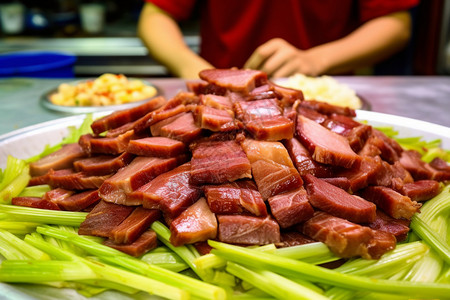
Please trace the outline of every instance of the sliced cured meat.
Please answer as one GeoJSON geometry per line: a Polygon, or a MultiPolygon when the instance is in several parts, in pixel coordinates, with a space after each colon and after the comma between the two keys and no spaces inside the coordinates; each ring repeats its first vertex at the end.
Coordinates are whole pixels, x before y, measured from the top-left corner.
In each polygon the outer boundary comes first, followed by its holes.
{"type": "Polygon", "coordinates": [[[279,142],[258,141],[250,139],[245,139],[241,144],[251,164],[251,166],[253,177],[264,200],[272,196],[298,188],[302,185],[303,182],[298,172],[295,168],[285,147],[279,142]]]}
{"type": "Polygon", "coordinates": [[[100,155],[82,159],[75,161],[73,164],[74,169],[79,172],[83,172],[87,175],[107,175],[113,173],[117,171],[121,168],[129,164],[135,157],[132,153],[124,152],[118,156],[104,155],[100,155]]]}
{"type": "Polygon", "coordinates": [[[404,184],[402,192],[405,196],[407,196],[413,201],[425,201],[430,199],[436,196],[440,193],[441,188],[439,182],[434,180],[419,180],[414,182],[404,184]]]}
{"type": "Polygon", "coordinates": [[[121,169],[111,177],[106,180],[99,189],[99,194],[102,199],[108,202],[127,205],[140,205],[142,202],[132,198],[128,199],[127,195],[153,179],[157,176],[170,170],[177,166],[180,161],[176,158],[137,157],[129,164],[129,165],[121,169]]]}
{"type": "Polygon", "coordinates": [[[247,131],[251,133],[255,139],[262,140],[275,141],[283,139],[289,139],[293,137],[294,129],[294,122],[290,119],[284,116],[277,103],[277,99],[267,99],[263,100],[243,102],[237,102],[234,104],[237,118],[242,121],[247,131]]]}
{"type": "Polygon", "coordinates": [[[296,190],[271,197],[268,200],[271,210],[272,214],[282,229],[283,228],[287,228],[294,225],[305,221],[312,217],[314,213],[313,209],[309,202],[308,196],[306,191],[302,186],[296,190]]]}
{"type": "Polygon", "coordinates": [[[55,201],[59,206],[65,210],[70,211],[82,211],[94,204],[100,201],[100,198],[98,194],[98,190],[89,190],[78,193],[74,194],[66,198],[55,201]]]}
{"type": "Polygon", "coordinates": [[[206,106],[218,109],[225,110],[229,111],[229,112],[233,113],[233,105],[228,97],[224,96],[215,95],[211,94],[206,94],[208,95],[200,95],[200,103],[206,106]]]}
{"type": "Polygon", "coordinates": [[[301,142],[309,151],[311,153],[314,160],[325,164],[329,164],[349,168],[361,161],[361,157],[354,152],[349,145],[348,140],[344,137],[330,131],[319,124],[311,120],[300,115],[298,115],[297,124],[297,130],[296,132],[301,142]]]}
{"type": "Polygon", "coordinates": [[[371,241],[367,246],[369,257],[372,259],[378,259],[385,253],[391,250],[395,249],[397,240],[395,236],[391,233],[384,231],[373,230],[374,235],[371,241]]]}
{"type": "Polygon", "coordinates": [[[357,115],[356,114],[355,110],[348,107],[343,107],[330,104],[322,101],[310,100],[305,100],[300,103],[300,107],[305,107],[316,111],[320,113],[328,115],[337,114],[351,117],[355,117],[357,115]]]}
{"type": "Polygon", "coordinates": [[[181,116],[172,122],[160,128],[160,135],[166,137],[181,141],[184,143],[188,144],[201,136],[202,129],[196,125],[194,119],[193,114],[190,112],[181,116]]]}
{"type": "Polygon", "coordinates": [[[347,192],[312,175],[308,174],[303,177],[305,181],[308,194],[311,205],[323,211],[338,217],[343,218],[356,223],[369,223],[374,221],[376,217],[376,205],[357,196],[348,194],[347,192]]]}
{"type": "Polygon", "coordinates": [[[376,204],[376,206],[390,216],[396,219],[404,218],[405,219],[410,219],[415,213],[420,211],[421,204],[411,200],[408,196],[401,195],[401,194],[390,188],[382,186],[370,186],[362,190],[360,194],[363,198],[376,204]]]}
{"type": "Polygon", "coordinates": [[[179,118],[186,115],[188,113],[183,110],[183,111],[179,113],[150,124],[150,129],[152,137],[153,136],[160,136],[161,134],[161,128],[173,122],[179,118]]]}
{"type": "Polygon", "coordinates": [[[198,105],[195,109],[194,117],[197,125],[202,128],[216,132],[226,132],[235,130],[239,129],[234,119],[233,113],[231,113],[227,110],[223,110],[203,105],[198,105]]]}
{"type": "MultiPolygon", "coordinates": [[[[366,153],[364,154],[369,155],[372,153],[377,154],[375,155],[380,155],[382,158],[390,163],[394,163],[394,162],[399,160],[399,156],[398,154],[390,144],[380,135],[372,134],[367,140],[366,142],[368,149],[365,149],[366,153]]],[[[375,130],[373,130],[373,132],[378,132],[375,130]]]]}
{"type": "MultiPolygon", "coordinates": [[[[356,224],[344,219],[333,216],[324,212],[316,212],[313,217],[304,223],[303,229],[303,233],[317,241],[323,242],[329,247],[332,252],[341,257],[346,258],[358,256],[368,259],[375,259],[382,255],[380,248],[373,249],[384,241],[382,239],[383,234],[379,234],[370,228],[356,224]]],[[[392,236],[391,242],[394,242],[384,249],[384,253],[395,247],[395,237],[392,236]]]]}
{"type": "Polygon", "coordinates": [[[223,242],[235,244],[254,245],[263,245],[273,243],[280,243],[280,229],[278,223],[270,217],[258,217],[242,215],[219,215],[217,217],[219,225],[218,230],[218,239],[223,242]]]}
{"type": "Polygon", "coordinates": [[[59,206],[55,203],[47,199],[45,199],[38,197],[15,197],[11,199],[11,204],[14,205],[28,207],[43,209],[56,210],[60,210],[59,206]]]}
{"type": "Polygon", "coordinates": [[[161,215],[160,210],[149,210],[140,206],[135,208],[132,212],[127,218],[111,231],[111,239],[117,244],[129,244],[135,242],[144,232],[148,230],[149,226],[156,220],[160,219],[161,215]]]}
{"type": "Polygon", "coordinates": [[[191,163],[186,163],[170,171],[161,174],[129,195],[130,201],[134,203],[141,203],[145,208],[152,209],[158,209],[162,210],[166,217],[173,218],[177,216],[184,210],[195,202],[201,195],[201,190],[197,187],[190,184],[191,172],[191,163]]]}
{"type": "Polygon", "coordinates": [[[156,109],[163,105],[166,101],[166,98],[159,96],[161,97],[156,97],[138,106],[125,110],[117,111],[102,118],[94,121],[91,125],[92,130],[95,134],[99,134],[106,131],[110,129],[116,128],[132,121],[134,121],[142,117],[147,114],[147,113],[156,109]]]}
{"type": "Polygon", "coordinates": [[[182,154],[186,152],[186,148],[185,144],[179,141],[172,139],[164,137],[148,137],[140,139],[132,140],[128,143],[127,152],[142,156],[165,157],[174,157],[182,154]]]}
{"type": "Polygon", "coordinates": [[[218,184],[235,181],[235,180],[243,178],[251,178],[251,165],[246,155],[240,145],[233,140],[227,141],[207,141],[196,143],[192,150],[191,171],[191,182],[196,185],[205,184],[218,184]]]}
{"type": "Polygon", "coordinates": [[[146,231],[141,235],[131,244],[118,244],[109,239],[104,241],[103,244],[110,247],[130,255],[135,257],[139,257],[151,250],[157,247],[157,242],[158,242],[156,233],[151,229],[146,231]]]}
{"type": "Polygon", "coordinates": [[[331,167],[317,162],[313,159],[309,152],[296,138],[293,138],[288,140],[284,140],[283,142],[292,160],[300,175],[311,174],[317,177],[330,177],[333,175],[333,171],[331,167]]]}
{"type": "Polygon", "coordinates": [[[431,167],[437,170],[443,171],[450,172],[450,165],[444,160],[438,157],[437,157],[433,159],[429,164],[431,167]]]}
{"type": "Polygon", "coordinates": [[[88,235],[99,236],[108,238],[112,236],[112,230],[125,220],[132,212],[135,208],[131,206],[120,205],[104,201],[100,201],[86,217],[86,218],[81,224],[78,231],[78,234],[83,235],[88,235]]]}
{"type": "Polygon", "coordinates": [[[307,244],[311,243],[316,242],[316,241],[298,231],[288,231],[286,232],[282,232],[281,235],[281,240],[280,244],[277,245],[277,247],[288,247],[307,244]]]}
{"type": "Polygon", "coordinates": [[[176,218],[171,222],[170,227],[171,234],[170,241],[174,246],[180,246],[186,244],[192,244],[198,242],[205,241],[209,239],[215,239],[217,234],[217,221],[214,213],[212,213],[207,204],[205,198],[201,198],[185,210],[176,218]]]}
{"type": "Polygon", "coordinates": [[[85,157],[86,155],[82,148],[76,143],[68,144],[62,146],[62,148],[36,161],[29,164],[30,168],[30,176],[36,176],[44,175],[51,169],[56,170],[70,168],[75,160],[85,157]]]}
{"type": "Polygon", "coordinates": [[[203,80],[218,86],[229,90],[234,92],[238,92],[243,94],[247,94],[255,88],[264,84],[267,82],[267,76],[264,72],[255,70],[223,69],[206,69],[208,70],[203,70],[199,73],[199,77],[203,80]]]}
{"type": "Polygon", "coordinates": [[[309,119],[314,121],[319,124],[323,124],[324,123],[328,120],[328,116],[320,113],[312,109],[306,107],[298,106],[296,109],[297,113],[309,119]]]}
{"type": "Polygon", "coordinates": [[[410,229],[409,227],[410,221],[405,219],[396,219],[389,216],[380,210],[377,210],[377,216],[374,222],[368,224],[369,227],[375,230],[387,232],[393,234],[398,242],[405,240],[410,229]]]}
{"type": "Polygon", "coordinates": [[[207,94],[218,95],[224,96],[227,92],[227,89],[211,83],[203,81],[189,81],[185,83],[188,90],[189,91],[193,92],[197,95],[207,94]]]}
{"type": "Polygon", "coordinates": [[[267,216],[267,209],[263,199],[257,188],[256,184],[252,181],[248,180],[243,180],[219,185],[210,185],[204,187],[204,192],[209,206],[212,212],[218,214],[227,214],[244,213],[242,212],[250,213],[257,216],[267,216]]]}
{"type": "Polygon", "coordinates": [[[79,143],[80,145],[86,153],[91,154],[95,153],[98,154],[114,154],[112,155],[123,153],[127,148],[128,144],[130,140],[137,137],[134,132],[134,130],[131,130],[115,137],[94,137],[93,135],[89,134],[84,135],[80,138],[79,143]]]}
{"type": "Polygon", "coordinates": [[[274,91],[281,103],[283,107],[289,106],[293,105],[295,101],[299,101],[300,102],[304,100],[304,96],[302,91],[300,90],[284,87],[274,83],[275,82],[269,81],[268,80],[268,84],[274,91]]]}
{"type": "Polygon", "coordinates": [[[362,124],[356,127],[353,127],[350,132],[346,133],[346,135],[345,135],[349,142],[349,144],[353,151],[357,152],[357,153],[362,150],[371,134],[372,134],[372,127],[367,125],[362,124]]]}
{"type": "Polygon", "coordinates": [[[322,180],[326,182],[342,189],[350,193],[351,191],[351,183],[349,179],[345,177],[330,177],[326,178],[321,178],[322,180]]]}
{"type": "Polygon", "coordinates": [[[354,193],[359,190],[375,182],[381,171],[383,171],[383,167],[381,159],[378,157],[373,158],[371,157],[362,157],[361,163],[349,169],[342,169],[334,174],[338,177],[344,177],[348,179],[350,184],[350,192],[354,193]]]}
{"type": "Polygon", "coordinates": [[[44,199],[42,200],[48,200],[57,204],[67,198],[74,194],[74,191],[68,190],[61,188],[55,188],[45,193],[42,198],[44,199]]]}
{"type": "Polygon", "coordinates": [[[70,190],[77,190],[96,189],[100,187],[106,179],[112,175],[90,176],[82,172],[75,172],[71,169],[64,169],[55,171],[51,170],[48,172],[49,180],[49,185],[53,188],[60,188],[70,190]]]}
{"type": "Polygon", "coordinates": [[[49,182],[49,176],[47,172],[45,175],[35,176],[36,177],[31,177],[28,183],[28,186],[34,186],[43,185],[47,185],[49,182]]]}

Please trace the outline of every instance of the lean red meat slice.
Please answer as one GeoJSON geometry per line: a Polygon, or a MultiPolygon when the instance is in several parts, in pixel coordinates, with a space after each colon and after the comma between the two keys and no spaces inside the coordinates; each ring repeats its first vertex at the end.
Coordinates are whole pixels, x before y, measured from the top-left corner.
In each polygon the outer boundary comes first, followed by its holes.
{"type": "Polygon", "coordinates": [[[316,111],[322,114],[328,115],[337,114],[346,116],[350,117],[354,117],[357,115],[356,114],[355,110],[348,107],[343,107],[330,104],[322,101],[310,100],[305,100],[300,103],[300,107],[305,107],[316,111]]]}
{"type": "Polygon", "coordinates": [[[335,176],[340,177],[344,177],[348,179],[350,183],[350,191],[353,193],[367,186],[376,182],[376,179],[383,170],[382,160],[378,157],[373,158],[371,157],[362,157],[361,163],[349,169],[343,169],[335,173],[335,176]]]}
{"type": "Polygon", "coordinates": [[[251,178],[251,166],[249,161],[243,150],[239,144],[233,140],[228,141],[206,141],[200,142],[194,146],[192,150],[191,171],[191,182],[196,185],[207,184],[219,184],[233,181],[244,178],[251,178]]]}
{"type": "Polygon", "coordinates": [[[133,211],[127,218],[116,227],[112,230],[111,235],[112,233],[111,239],[114,243],[119,244],[129,244],[134,242],[146,231],[147,231],[150,225],[161,217],[161,212],[158,210],[151,210],[138,206],[133,211]]]}
{"type": "Polygon", "coordinates": [[[376,205],[357,196],[348,194],[347,192],[337,187],[311,175],[308,174],[303,177],[305,181],[307,191],[309,196],[309,200],[312,206],[337,217],[343,218],[356,223],[369,223],[374,221],[376,217],[376,205]]]}
{"type": "Polygon", "coordinates": [[[349,168],[361,161],[361,157],[352,150],[347,139],[344,137],[332,132],[319,124],[298,114],[297,123],[297,130],[296,132],[301,142],[312,154],[313,159],[321,163],[334,165],[349,168]]]}
{"type": "Polygon", "coordinates": [[[73,165],[74,169],[79,172],[83,172],[88,175],[106,175],[111,174],[117,171],[121,168],[129,164],[135,157],[132,153],[124,152],[118,156],[104,155],[100,155],[82,159],[74,162],[73,165]]]}
{"type": "Polygon", "coordinates": [[[242,121],[247,131],[251,133],[255,139],[262,140],[275,141],[285,139],[289,139],[293,137],[294,129],[294,122],[283,115],[281,110],[279,107],[276,99],[266,99],[264,100],[249,101],[247,102],[241,101],[234,104],[237,118],[242,121]]]}
{"type": "Polygon", "coordinates": [[[20,206],[36,208],[43,209],[56,210],[60,210],[59,206],[55,203],[47,199],[45,199],[38,197],[15,197],[11,199],[11,204],[20,206]]]}
{"type": "Polygon", "coordinates": [[[122,153],[126,151],[129,141],[138,137],[134,132],[134,130],[131,130],[115,137],[95,137],[91,134],[86,134],[80,137],[79,142],[80,145],[86,153],[91,154],[110,154],[114,155],[122,153]]]}
{"type": "Polygon", "coordinates": [[[311,243],[316,242],[316,241],[307,236],[300,232],[296,231],[288,231],[286,232],[282,232],[281,235],[281,240],[280,244],[277,244],[277,247],[288,247],[307,244],[311,243]]]}
{"type": "Polygon", "coordinates": [[[115,112],[95,121],[91,125],[92,130],[95,134],[99,134],[110,129],[116,128],[121,126],[129,122],[134,121],[142,117],[147,114],[147,113],[156,109],[163,105],[166,101],[166,98],[159,96],[161,97],[156,97],[138,106],[125,110],[115,112]]]}
{"type": "Polygon", "coordinates": [[[136,157],[129,165],[121,169],[116,174],[104,181],[99,190],[99,194],[102,199],[109,202],[126,205],[139,205],[143,203],[135,198],[128,198],[128,194],[142,186],[157,176],[174,168],[181,162],[178,158],[167,158],[145,157],[136,157]]]}
{"type": "Polygon", "coordinates": [[[107,179],[112,175],[90,176],[82,172],[75,172],[71,169],[64,169],[55,171],[51,170],[48,172],[49,180],[48,184],[53,188],[61,188],[69,190],[77,190],[96,189],[100,187],[106,179],[107,179]]]}
{"type": "Polygon", "coordinates": [[[255,70],[224,69],[206,69],[208,70],[203,70],[199,73],[199,77],[203,80],[218,86],[229,90],[233,92],[238,92],[243,94],[247,94],[252,91],[256,87],[261,86],[267,82],[267,76],[264,72],[255,70]]]}
{"type": "Polygon", "coordinates": [[[170,218],[174,218],[191,205],[201,196],[201,189],[190,184],[191,170],[191,163],[186,163],[170,171],[161,174],[129,195],[130,202],[141,202],[144,208],[153,209],[161,209],[165,215],[170,218]]]}
{"type": "Polygon", "coordinates": [[[404,184],[403,187],[402,194],[406,195],[413,201],[425,201],[430,199],[436,196],[440,193],[441,188],[439,182],[434,180],[419,180],[414,182],[404,184]]]}
{"type": "Polygon", "coordinates": [[[195,122],[198,127],[216,132],[227,132],[239,129],[234,119],[234,114],[229,112],[228,110],[224,110],[211,107],[203,105],[198,105],[195,109],[194,116],[195,122]]]}
{"type": "Polygon", "coordinates": [[[132,212],[136,207],[120,205],[104,201],[100,201],[92,210],[87,216],[86,219],[82,222],[78,231],[78,234],[83,235],[89,235],[105,237],[109,238],[112,237],[112,230],[125,220],[132,212]]]}
{"type": "Polygon", "coordinates": [[[333,176],[333,171],[331,167],[317,162],[312,159],[312,157],[308,151],[296,138],[283,141],[283,142],[292,160],[300,175],[311,174],[317,177],[329,177],[333,176]]]}
{"type": "Polygon", "coordinates": [[[405,219],[395,219],[389,216],[380,210],[377,210],[377,217],[374,222],[368,224],[369,227],[376,230],[387,232],[393,234],[396,238],[397,242],[405,240],[410,229],[409,227],[410,221],[405,219]]]}
{"type": "Polygon", "coordinates": [[[146,231],[141,235],[131,244],[118,244],[109,239],[104,241],[103,244],[110,247],[130,255],[135,257],[139,257],[151,250],[157,247],[158,243],[157,234],[151,229],[146,231]]]}
{"type": "Polygon", "coordinates": [[[211,94],[206,94],[208,95],[200,95],[200,103],[203,105],[213,108],[230,111],[229,112],[234,114],[233,107],[233,105],[228,97],[224,96],[215,95],[211,94]]]}
{"type": "Polygon", "coordinates": [[[70,211],[81,211],[100,201],[100,198],[98,194],[98,190],[89,190],[78,193],[74,194],[66,198],[55,201],[59,206],[65,210],[70,211]]]}
{"type": "Polygon", "coordinates": [[[72,144],[67,144],[62,146],[62,148],[34,162],[30,163],[30,176],[37,176],[44,175],[51,169],[56,170],[70,168],[75,160],[82,158],[86,156],[86,154],[83,150],[76,142],[72,144]]]}
{"type": "Polygon", "coordinates": [[[396,219],[404,218],[405,219],[410,219],[415,213],[420,211],[421,204],[411,200],[410,198],[401,194],[390,188],[382,186],[370,186],[361,191],[360,195],[365,199],[374,203],[380,209],[390,216],[396,219]]]}
{"type": "Polygon", "coordinates": [[[296,190],[271,197],[268,200],[271,210],[272,214],[279,224],[281,228],[287,228],[294,225],[305,221],[312,217],[314,213],[313,209],[309,202],[308,196],[306,191],[302,186],[296,190]]]}
{"type": "Polygon", "coordinates": [[[176,218],[171,222],[170,227],[171,234],[170,239],[171,244],[175,246],[180,246],[186,244],[192,244],[198,242],[205,241],[209,239],[215,239],[217,234],[217,221],[215,215],[211,211],[204,198],[201,198],[185,210],[176,218]]]}
{"type": "Polygon", "coordinates": [[[194,119],[193,114],[190,112],[184,114],[178,118],[177,118],[172,122],[160,128],[160,133],[159,131],[160,136],[166,137],[181,141],[186,144],[188,144],[197,139],[201,136],[202,129],[196,125],[194,119]]]}
{"type": "Polygon", "coordinates": [[[247,212],[257,216],[267,216],[267,209],[263,199],[257,188],[256,184],[250,180],[244,180],[218,185],[209,185],[204,187],[204,191],[209,206],[212,212],[218,214],[231,214],[247,212]]]}
{"type": "Polygon", "coordinates": [[[241,144],[251,164],[252,175],[264,200],[270,197],[280,193],[295,189],[301,186],[303,182],[298,172],[295,168],[285,147],[279,142],[258,141],[250,139],[245,139],[241,144]]]}
{"type": "Polygon", "coordinates": [[[61,188],[55,188],[45,193],[42,198],[44,200],[48,200],[57,204],[59,204],[59,202],[67,198],[68,198],[74,194],[74,191],[61,188]]]}
{"type": "Polygon", "coordinates": [[[334,253],[343,258],[348,258],[356,256],[360,256],[367,259],[377,259],[384,253],[395,248],[396,241],[392,234],[390,237],[382,233],[381,234],[370,228],[356,224],[344,219],[333,216],[324,212],[316,212],[312,218],[305,222],[303,229],[303,233],[317,241],[325,243],[330,249],[334,253]]]}
{"type": "Polygon", "coordinates": [[[180,141],[164,137],[148,137],[140,139],[131,140],[126,151],[134,154],[142,156],[165,157],[174,157],[182,154],[186,152],[186,148],[185,144],[180,141]]]}
{"type": "Polygon", "coordinates": [[[220,215],[217,216],[219,224],[218,239],[223,242],[235,244],[254,245],[263,245],[273,243],[280,243],[280,229],[278,223],[270,217],[258,217],[242,215],[220,215]]]}

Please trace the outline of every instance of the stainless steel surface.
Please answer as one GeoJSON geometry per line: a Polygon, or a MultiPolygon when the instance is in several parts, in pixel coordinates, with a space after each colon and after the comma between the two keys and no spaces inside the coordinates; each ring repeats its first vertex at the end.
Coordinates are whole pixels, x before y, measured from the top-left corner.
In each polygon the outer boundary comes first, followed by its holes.
{"type": "MultiPolygon", "coordinates": [[[[356,77],[335,77],[338,81],[346,84],[355,90],[360,95],[370,102],[372,111],[412,118],[450,127],[450,76],[424,77],[356,77]]],[[[41,79],[19,78],[0,79],[0,135],[11,131],[31,125],[72,115],[68,113],[51,111],[42,106],[39,100],[41,95],[63,82],[68,81],[61,79],[41,79]]],[[[186,90],[185,81],[174,78],[149,78],[148,81],[159,87],[166,98],[170,98],[180,91],[186,90]]]]}

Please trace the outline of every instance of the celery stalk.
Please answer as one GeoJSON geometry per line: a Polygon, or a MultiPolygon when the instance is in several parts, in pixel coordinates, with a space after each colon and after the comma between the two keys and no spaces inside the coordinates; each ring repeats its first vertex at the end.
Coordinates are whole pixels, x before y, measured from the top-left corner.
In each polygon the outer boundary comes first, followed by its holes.
{"type": "Polygon", "coordinates": [[[214,241],[209,241],[210,246],[214,248],[211,252],[230,261],[248,266],[257,266],[288,277],[292,276],[301,278],[305,280],[356,290],[364,289],[364,290],[376,292],[395,293],[418,296],[435,297],[445,297],[450,294],[450,286],[441,284],[431,283],[416,283],[375,279],[371,279],[366,277],[343,274],[338,272],[299,261],[262,252],[257,252],[253,250],[214,241]]]}
{"type": "Polygon", "coordinates": [[[8,155],[7,160],[6,167],[2,172],[2,174],[0,184],[0,192],[15,179],[22,171],[25,168],[26,164],[24,160],[18,159],[10,155],[8,155]]]}
{"type": "Polygon", "coordinates": [[[44,196],[45,193],[51,190],[50,186],[48,185],[39,185],[35,186],[31,186],[24,188],[20,194],[18,195],[21,197],[40,197],[44,196]]]}
{"type": "Polygon", "coordinates": [[[40,250],[25,242],[21,239],[17,237],[13,234],[9,232],[4,230],[0,230],[0,239],[2,239],[5,241],[9,242],[11,246],[10,248],[12,249],[16,249],[17,251],[22,252],[26,257],[27,255],[30,259],[39,260],[50,260],[50,258],[47,254],[40,250]]]}
{"type": "Polygon", "coordinates": [[[38,225],[40,225],[40,223],[27,222],[11,221],[0,221],[0,229],[5,230],[13,234],[22,235],[33,232],[38,225]]]}
{"type": "Polygon", "coordinates": [[[334,261],[339,259],[324,243],[318,242],[289,247],[281,248],[275,250],[274,254],[284,257],[289,258],[300,260],[313,264],[319,264],[327,262],[334,261]]]}
{"type": "Polygon", "coordinates": [[[30,179],[31,178],[29,174],[29,167],[27,164],[16,177],[3,188],[0,192],[0,203],[7,204],[11,203],[11,199],[19,195],[26,186],[27,186],[30,179]]]}

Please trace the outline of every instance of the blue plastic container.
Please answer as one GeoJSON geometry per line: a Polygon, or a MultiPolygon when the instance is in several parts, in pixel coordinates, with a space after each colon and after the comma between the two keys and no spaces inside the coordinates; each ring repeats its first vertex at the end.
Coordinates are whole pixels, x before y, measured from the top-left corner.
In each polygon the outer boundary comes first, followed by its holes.
{"type": "Polygon", "coordinates": [[[0,77],[22,77],[45,78],[74,78],[74,65],[76,60],[76,56],[68,53],[43,51],[21,51],[19,52],[15,52],[0,54],[0,77]]]}

